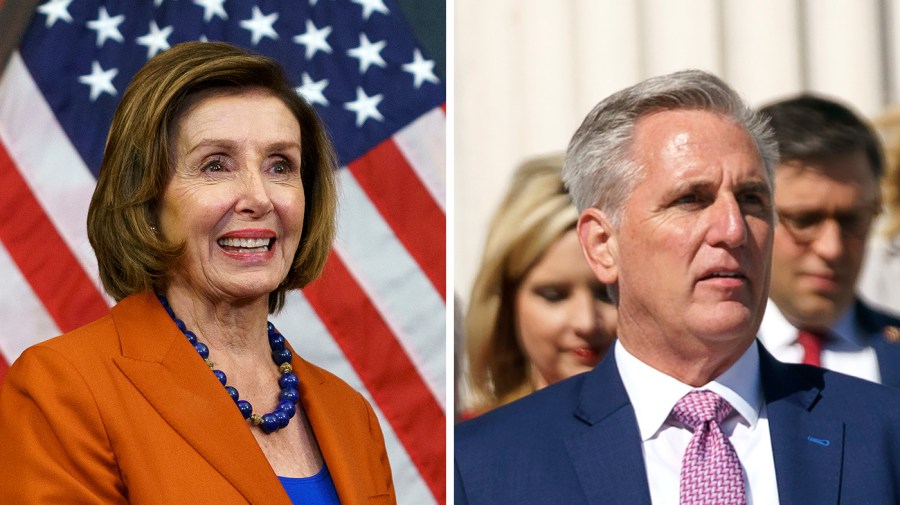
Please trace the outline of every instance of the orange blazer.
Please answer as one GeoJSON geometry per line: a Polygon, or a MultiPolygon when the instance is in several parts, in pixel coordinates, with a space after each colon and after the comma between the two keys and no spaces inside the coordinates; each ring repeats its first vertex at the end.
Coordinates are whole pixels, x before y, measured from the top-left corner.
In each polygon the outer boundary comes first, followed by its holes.
{"type": "MultiPolygon", "coordinates": [[[[291,504],[285,492],[233,401],[151,293],[140,293],[120,301],[108,315],[84,327],[27,349],[9,370],[0,393],[0,503],[70,503],[87,504],[142,503],[291,504]]],[[[295,352],[292,364],[301,382],[301,399],[343,505],[396,503],[391,474],[380,426],[369,403],[339,378],[299,358],[295,352]]]]}

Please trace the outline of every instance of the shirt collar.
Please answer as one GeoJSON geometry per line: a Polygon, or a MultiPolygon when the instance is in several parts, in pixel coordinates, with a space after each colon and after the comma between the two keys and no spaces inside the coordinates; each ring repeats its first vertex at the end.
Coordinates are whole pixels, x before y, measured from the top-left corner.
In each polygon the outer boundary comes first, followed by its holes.
{"type": "Polygon", "coordinates": [[[616,362],[620,375],[635,412],[642,440],[646,441],[654,437],[664,425],[677,401],[692,390],[711,390],[727,400],[749,426],[754,429],[758,420],[763,402],[759,368],[759,352],[756,343],[752,344],[732,366],[714,380],[703,386],[695,388],[659,371],[635,357],[617,341],[614,348],[616,362]]]}
{"type": "MultiPolygon", "coordinates": [[[[798,329],[790,323],[774,302],[770,298],[759,330],[763,340],[770,349],[777,349],[791,346],[796,342],[798,329]]],[[[857,321],[857,313],[856,304],[852,303],[850,307],[829,330],[841,340],[859,346],[864,346],[863,333],[857,321]]]]}

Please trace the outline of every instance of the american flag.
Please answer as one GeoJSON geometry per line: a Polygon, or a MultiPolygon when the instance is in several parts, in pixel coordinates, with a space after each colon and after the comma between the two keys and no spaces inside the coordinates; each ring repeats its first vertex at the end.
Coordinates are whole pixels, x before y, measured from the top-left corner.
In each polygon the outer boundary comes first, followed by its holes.
{"type": "Polygon", "coordinates": [[[150,57],[186,40],[224,40],[280,60],[301,95],[314,105],[328,126],[341,162],[338,237],[323,276],[301,292],[289,294],[287,308],[273,320],[303,357],[337,374],[369,398],[382,423],[400,503],[414,504],[445,503],[445,460],[445,87],[434,71],[435,62],[420,48],[401,12],[393,0],[109,0],[41,0],[0,78],[0,381],[10,363],[28,346],[102,317],[113,301],[101,291],[94,254],[87,240],[85,223],[111,117],[130,78],[150,57]]]}

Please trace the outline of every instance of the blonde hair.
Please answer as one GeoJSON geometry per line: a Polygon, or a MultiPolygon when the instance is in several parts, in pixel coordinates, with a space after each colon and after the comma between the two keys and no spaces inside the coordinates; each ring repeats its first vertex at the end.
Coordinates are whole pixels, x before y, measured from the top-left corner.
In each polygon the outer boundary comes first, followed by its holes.
{"type": "Polygon", "coordinates": [[[491,222],[480,268],[475,280],[465,320],[465,334],[469,384],[472,390],[474,411],[483,412],[517,399],[534,391],[530,378],[530,362],[518,341],[515,323],[515,294],[522,280],[548,249],[566,232],[575,228],[578,213],[563,185],[560,174],[564,158],[561,153],[527,160],[515,172],[509,189],[491,222]]]}
{"type": "Polygon", "coordinates": [[[335,186],[336,156],[323,124],[312,107],[297,95],[278,62],[225,43],[209,42],[187,42],[175,46],[149,60],[133,78],[125,92],[112,121],[96,187],[88,211],[88,236],[98,260],[100,277],[106,291],[118,301],[136,292],[164,287],[168,270],[183,253],[183,244],[168,244],[156,230],[159,205],[169,177],[169,165],[173,155],[171,135],[177,121],[193,103],[218,93],[234,93],[261,88],[282,101],[297,119],[301,132],[301,174],[306,198],[302,237],[292,265],[285,279],[269,297],[269,311],[275,313],[284,305],[286,290],[302,288],[322,271],[334,238],[337,190],[335,186]]]}
{"type": "Polygon", "coordinates": [[[896,106],[874,121],[874,125],[881,135],[883,140],[885,160],[885,171],[881,183],[881,187],[883,199],[883,204],[886,210],[884,233],[889,238],[900,234],[900,106],[896,106]]]}

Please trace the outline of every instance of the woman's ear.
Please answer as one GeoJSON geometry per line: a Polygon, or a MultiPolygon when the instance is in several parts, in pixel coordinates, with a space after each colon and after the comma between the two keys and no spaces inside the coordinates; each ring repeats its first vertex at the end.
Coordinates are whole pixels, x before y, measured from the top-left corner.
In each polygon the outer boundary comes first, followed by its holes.
{"type": "Polygon", "coordinates": [[[612,226],[604,213],[597,208],[588,208],[580,215],[577,225],[577,231],[586,260],[600,282],[607,284],[613,284],[617,281],[618,273],[617,265],[618,257],[616,238],[612,226]]]}

